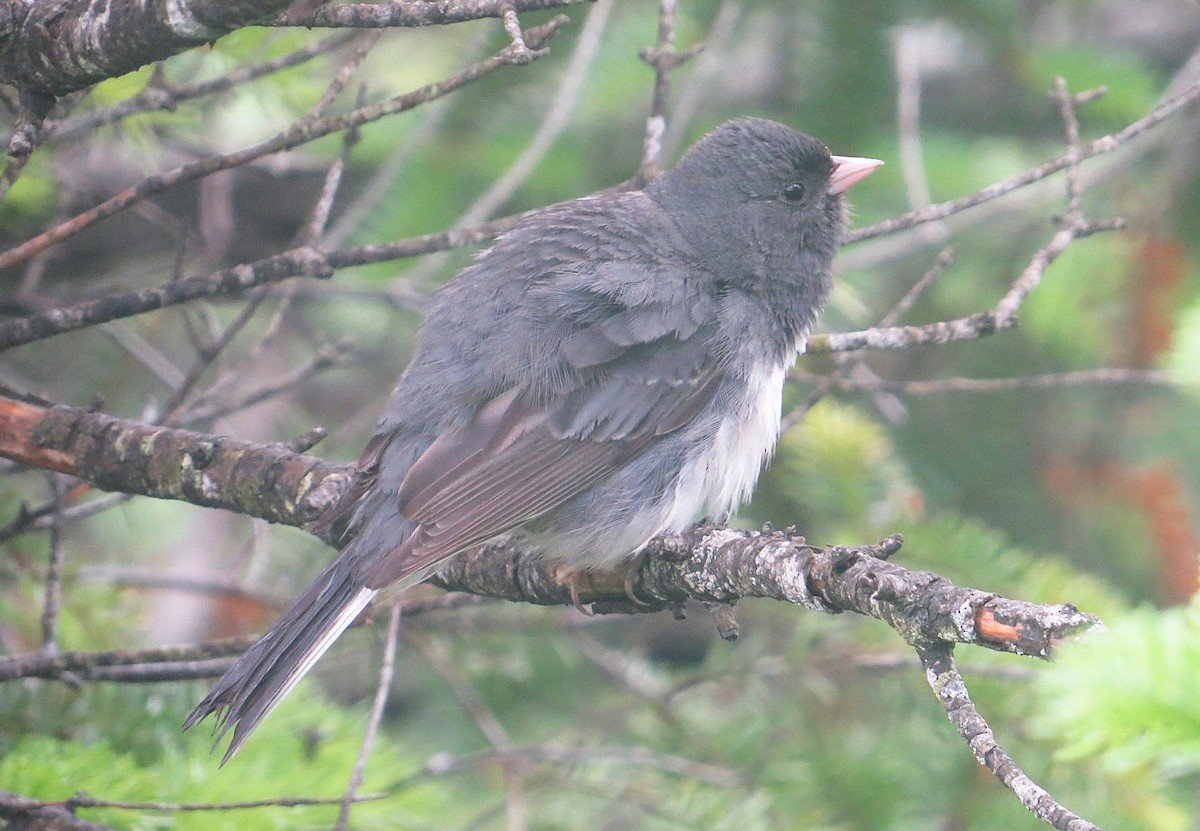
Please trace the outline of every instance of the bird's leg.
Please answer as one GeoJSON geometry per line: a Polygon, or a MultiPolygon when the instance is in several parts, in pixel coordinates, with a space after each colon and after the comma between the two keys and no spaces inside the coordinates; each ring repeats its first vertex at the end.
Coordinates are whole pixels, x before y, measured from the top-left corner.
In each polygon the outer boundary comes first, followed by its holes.
{"type": "Polygon", "coordinates": [[[643,548],[635,553],[633,557],[624,566],[624,590],[628,599],[638,606],[646,607],[650,605],[636,596],[634,585],[647,556],[646,550],[643,548]]]}
{"type": "Polygon", "coordinates": [[[582,572],[576,571],[567,571],[567,573],[563,573],[566,569],[564,563],[564,567],[560,567],[558,575],[559,581],[566,581],[572,604],[578,612],[589,617],[594,617],[596,612],[584,606],[579,597],[579,577],[582,572]]]}

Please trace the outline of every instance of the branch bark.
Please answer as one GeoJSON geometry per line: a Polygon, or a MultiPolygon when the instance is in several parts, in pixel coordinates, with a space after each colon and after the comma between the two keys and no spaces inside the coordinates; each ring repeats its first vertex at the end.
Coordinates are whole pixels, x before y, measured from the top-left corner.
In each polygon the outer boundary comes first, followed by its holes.
{"type": "Polygon", "coordinates": [[[12,84],[24,93],[55,98],[111,77],[117,77],[142,66],[214,40],[231,31],[269,19],[286,8],[290,0],[180,0],[149,2],[114,0],[102,4],[65,0],[31,3],[10,0],[0,7],[0,83],[12,84]]]}
{"type": "MultiPolygon", "coordinates": [[[[226,34],[249,25],[277,25],[317,27],[408,27],[447,24],[501,15],[505,4],[495,0],[443,0],[436,2],[401,0],[392,3],[321,7],[304,16],[285,15],[291,0],[158,0],[154,2],[115,0],[101,4],[67,0],[34,3],[6,0],[0,6],[0,83],[11,84],[27,95],[55,98],[217,39],[226,34]]],[[[515,0],[509,6],[520,12],[559,7],[592,0],[515,0]]]]}
{"type": "MultiPolygon", "coordinates": [[[[452,559],[433,582],[450,590],[540,605],[592,604],[596,612],[627,614],[680,608],[687,600],[728,603],[744,598],[770,598],[829,613],[850,611],[884,620],[914,647],[943,643],[967,643],[1028,656],[1047,657],[1062,636],[1099,621],[1070,606],[1041,606],[956,586],[936,574],[909,570],[885,561],[903,542],[896,536],[876,546],[814,548],[788,532],[744,531],[701,525],[692,531],[652,541],[632,583],[637,600],[627,595],[625,572],[588,572],[571,576],[544,560],[537,550],[506,538],[452,559]]],[[[46,407],[0,396],[0,456],[69,473],[102,488],[218,507],[292,526],[310,526],[350,483],[351,467],[292,452],[284,447],[154,426],[63,406],[46,407]]]]}
{"type": "Polygon", "coordinates": [[[315,520],[337,497],[352,478],[350,467],[291,451],[282,445],[247,442],[226,437],[150,425],[60,405],[49,407],[0,396],[0,455],[21,463],[73,475],[102,489],[183,501],[206,507],[222,508],[273,522],[301,526],[315,520]]]}

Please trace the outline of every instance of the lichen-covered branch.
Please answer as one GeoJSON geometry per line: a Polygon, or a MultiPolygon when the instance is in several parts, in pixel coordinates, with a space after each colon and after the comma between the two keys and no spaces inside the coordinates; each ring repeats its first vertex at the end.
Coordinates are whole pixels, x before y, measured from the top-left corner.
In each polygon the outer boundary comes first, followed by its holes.
{"type": "MultiPolygon", "coordinates": [[[[814,548],[787,532],[737,530],[701,525],[689,532],[652,541],[632,585],[637,601],[627,596],[623,571],[567,575],[532,549],[512,540],[498,541],[452,559],[435,581],[447,589],[541,605],[591,603],[597,612],[632,613],[678,608],[688,600],[732,603],[742,598],[771,598],[830,613],[851,611],[884,620],[911,644],[964,643],[1045,658],[1058,638],[1096,620],[1070,606],[1039,606],[956,586],[936,574],[912,571],[885,561],[902,543],[896,536],[877,546],[814,548]]],[[[349,484],[351,468],[293,452],[283,447],[154,426],[63,406],[47,407],[0,397],[0,456],[74,475],[104,489],[181,500],[207,507],[219,507],[297,527],[312,524],[349,484]]]]}
{"type": "Polygon", "coordinates": [[[513,541],[498,542],[455,557],[432,581],[444,588],[534,604],[561,605],[573,603],[572,593],[599,613],[638,613],[680,608],[687,600],[731,603],[744,598],[771,598],[829,613],[853,612],[885,621],[910,644],[961,643],[1035,657],[1049,657],[1056,641],[1077,630],[1098,624],[1099,620],[1069,605],[1041,605],[1006,598],[979,590],[959,587],[937,574],[909,569],[885,561],[903,542],[898,536],[873,546],[815,548],[787,532],[739,530],[702,525],[680,535],[653,540],[632,584],[637,601],[626,594],[624,572],[592,572],[571,576],[513,541]]]}
{"type": "Polygon", "coordinates": [[[349,467],[294,452],[282,445],[247,442],[226,437],[144,424],[65,406],[47,407],[0,396],[0,455],[25,464],[71,474],[102,489],[184,501],[200,506],[221,508],[283,524],[303,525],[316,519],[336,498],[351,479],[349,467]]]}

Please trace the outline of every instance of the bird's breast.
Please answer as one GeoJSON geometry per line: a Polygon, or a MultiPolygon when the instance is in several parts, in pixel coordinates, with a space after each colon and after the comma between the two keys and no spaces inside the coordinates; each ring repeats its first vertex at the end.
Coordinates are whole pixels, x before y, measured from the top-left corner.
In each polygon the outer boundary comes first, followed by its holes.
{"type": "Polygon", "coordinates": [[[732,513],[751,495],[762,467],[773,451],[779,434],[784,376],[790,363],[763,362],[754,366],[744,378],[742,389],[728,400],[726,412],[720,414],[715,431],[684,466],[676,483],[674,497],[669,504],[666,530],[682,530],[703,513],[711,515],[732,513]]]}

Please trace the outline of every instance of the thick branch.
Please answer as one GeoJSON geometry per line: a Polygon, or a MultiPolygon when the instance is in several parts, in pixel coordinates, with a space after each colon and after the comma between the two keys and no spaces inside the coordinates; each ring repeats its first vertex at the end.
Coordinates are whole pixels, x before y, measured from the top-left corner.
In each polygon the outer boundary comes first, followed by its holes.
{"type": "MultiPolygon", "coordinates": [[[[602,612],[632,613],[677,608],[689,599],[730,603],[748,597],[772,598],[831,613],[851,611],[885,620],[911,644],[969,643],[1003,651],[1045,657],[1063,634],[1097,621],[1069,606],[1038,606],[956,586],[934,574],[908,570],[883,560],[900,547],[899,537],[875,547],[814,549],[788,533],[703,527],[651,543],[634,587],[640,602],[627,598],[623,572],[590,572],[570,577],[529,548],[510,541],[490,544],[453,560],[435,581],[444,588],[534,604],[557,605],[573,603],[572,592],[602,612]]],[[[311,523],[348,487],[351,469],[282,448],[143,424],[62,406],[48,408],[0,397],[0,454],[24,463],[70,473],[104,489],[181,500],[299,526],[311,523]]]]}
{"type": "Polygon", "coordinates": [[[142,66],[210,41],[241,27],[266,20],[287,7],[290,0],[159,0],[152,2],[121,0],[98,3],[96,2],[4,2],[0,24],[0,83],[11,84],[24,92],[56,97],[134,70],[142,66]]]}
{"type": "Polygon", "coordinates": [[[186,501],[200,506],[221,508],[283,524],[303,525],[316,519],[339,495],[350,479],[349,467],[293,452],[282,446],[241,441],[226,437],[148,425],[64,406],[45,407],[0,396],[0,455],[25,464],[71,474],[102,489],[186,501]]]}
{"type": "Polygon", "coordinates": [[[978,590],[958,587],[937,574],[906,569],[882,559],[900,548],[900,537],[893,537],[878,546],[813,548],[786,532],[755,532],[700,525],[691,531],[652,541],[634,582],[637,604],[625,594],[625,572],[588,572],[571,577],[533,552],[511,542],[495,543],[455,557],[432,582],[445,588],[541,605],[572,604],[572,590],[599,613],[632,613],[678,608],[687,600],[732,603],[744,598],[772,598],[830,613],[853,612],[885,621],[910,644],[963,643],[1035,657],[1048,657],[1061,637],[1099,621],[1069,605],[1046,606],[1009,599],[978,590]]]}

